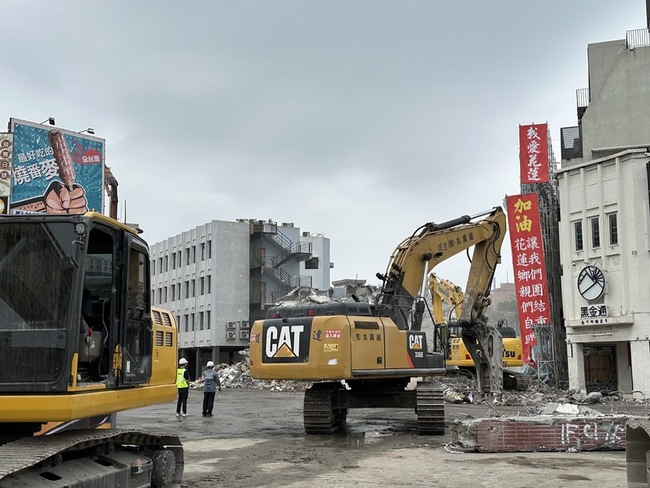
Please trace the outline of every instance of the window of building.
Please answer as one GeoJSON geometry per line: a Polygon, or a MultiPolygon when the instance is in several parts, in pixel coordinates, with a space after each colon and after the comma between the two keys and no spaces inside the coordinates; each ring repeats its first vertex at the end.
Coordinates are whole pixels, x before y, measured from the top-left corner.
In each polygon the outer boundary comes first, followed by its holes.
{"type": "Polygon", "coordinates": [[[196,246],[192,246],[192,263],[196,263],[196,246]]]}
{"type": "Polygon", "coordinates": [[[167,287],[163,287],[163,302],[161,303],[167,303],[167,287]]]}
{"type": "Polygon", "coordinates": [[[609,240],[609,245],[613,246],[618,244],[618,236],[617,217],[617,213],[608,214],[609,240]]]}
{"type": "Polygon", "coordinates": [[[160,273],[162,273],[164,269],[163,266],[163,259],[161,256],[159,259],[159,265],[160,273]]]}
{"type": "Polygon", "coordinates": [[[161,304],[162,302],[162,288],[159,288],[158,291],[158,303],[161,304]]]}
{"type": "Polygon", "coordinates": [[[189,318],[188,314],[185,314],[184,317],[184,331],[187,332],[188,332],[189,328],[189,318]]]}
{"type": "Polygon", "coordinates": [[[211,275],[208,275],[207,278],[207,293],[210,294],[211,292],[211,275]]]}
{"type": "Polygon", "coordinates": [[[153,259],[151,260],[152,268],[152,275],[155,275],[155,259],[153,259]]]}
{"type": "Polygon", "coordinates": [[[204,312],[200,311],[202,312],[199,312],[199,328],[200,330],[204,330],[204,312]]]}
{"type": "Polygon", "coordinates": [[[201,260],[205,260],[205,255],[206,247],[205,243],[201,243],[201,260]]]}
{"type": "Polygon", "coordinates": [[[592,248],[596,249],[600,247],[600,238],[599,221],[599,217],[592,217],[590,220],[591,226],[592,244],[592,248]]]}
{"type": "Polygon", "coordinates": [[[171,254],[172,260],[172,269],[176,269],[176,254],[175,252],[171,254]]]}
{"type": "Polygon", "coordinates": [[[171,287],[171,300],[172,302],[175,301],[175,296],[176,288],[175,284],[172,284],[171,287]]]}
{"type": "Polygon", "coordinates": [[[207,241],[207,253],[208,259],[211,259],[211,241],[207,241]]]}
{"type": "Polygon", "coordinates": [[[194,331],[195,329],[195,315],[193,312],[190,317],[191,317],[191,331],[194,331]]]}
{"type": "Polygon", "coordinates": [[[583,236],[582,221],[577,221],[575,222],[574,223],[574,232],[575,250],[578,251],[582,251],[583,249],[583,236]]]}
{"type": "Polygon", "coordinates": [[[189,281],[185,281],[185,298],[189,298],[190,286],[189,281]]]}
{"type": "Polygon", "coordinates": [[[196,295],[196,280],[192,279],[194,280],[191,280],[192,293],[192,297],[195,297],[196,295]]]}
{"type": "Polygon", "coordinates": [[[168,271],[168,256],[166,256],[168,255],[164,256],[164,270],[165,272],[168,271]]]}
{"type": "Polygon", "coordinates": [[[178,267],[181,267],[182,265],[181,251],[179,250],[177,253],[177,259],[178,267]]]}
{"type": "Polygon", "coordinates": [[[185,249],[186,255],[186,264],[189,265],[190,263],[190,249],[189,247],[185,249]]]}
{"type": "Polygon", "coordinates": [[[181,323],[181,317],[179,314],[176,318],[176,323],[179,331],[180,331],[181,323]]]}
{"type": "Polygon", "coordinates": [[[205,291],[204,284],[205,286],[205,279],[206,278],[202,277],[200,279],[200,295],[204,295],[205,291]]]}
{"type": "Polygon", "coordinates": [[[305,269],[319,269],[319,258],[317,257],[312,257],[312,258],[305,261],[305,269]]]}
{"type": "Polygon", "coordinates": [[[209,330],[211,328],[210,321],[210,310],[209,310],[207,311],[206,312],[206,328],[209,330]]]}

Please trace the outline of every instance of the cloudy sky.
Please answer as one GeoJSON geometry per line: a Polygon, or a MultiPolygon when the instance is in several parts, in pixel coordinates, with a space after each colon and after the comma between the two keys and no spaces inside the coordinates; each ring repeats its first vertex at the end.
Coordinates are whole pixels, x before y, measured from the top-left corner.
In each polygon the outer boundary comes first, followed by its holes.
{"type": "MultiPolygon", "coordinates": [[[[58,127],[78,131],[93,126],[96,136],[106,138],[106,160],[119,182],[120,216],[145,228],[144,236],[151,244],[215,219],[230,221],[243,217],[293,223],[304,231],[322,233],[331,240],[332,279],[357,278],[376,284],[375,272],[384,271],[394,247],[424,222],[439,222],[501,205],[505,196],[519,193],[518,124],[549,122],[555,154],[560,159],[560,127],[577,125],[575,90],[587,86],[586,44],[624,38],[627,30],[646,27],[644,0],[464,0],[384,0],[134,1],[4,0],[2,11],[3,46],[0,61],[0,121],[11,117],[38,122],[54,116],[58,127]]],[[[439,268],[440,274],[464,285],[465,258],[439,268]]],[[[496,281],[512,280],[509,245],[496,281]]]]}

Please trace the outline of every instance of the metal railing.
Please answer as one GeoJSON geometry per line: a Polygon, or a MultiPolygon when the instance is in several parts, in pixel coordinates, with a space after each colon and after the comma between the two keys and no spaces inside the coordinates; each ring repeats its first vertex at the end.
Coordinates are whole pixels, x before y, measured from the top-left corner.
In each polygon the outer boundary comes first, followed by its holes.
{"type": "Polygon", "coordinates": [[[650,46],[650,32],[647,28],[638,29],[632,30],[626,32],[626,48],[632,50],[639,47],[646,47],[650,46]]]}

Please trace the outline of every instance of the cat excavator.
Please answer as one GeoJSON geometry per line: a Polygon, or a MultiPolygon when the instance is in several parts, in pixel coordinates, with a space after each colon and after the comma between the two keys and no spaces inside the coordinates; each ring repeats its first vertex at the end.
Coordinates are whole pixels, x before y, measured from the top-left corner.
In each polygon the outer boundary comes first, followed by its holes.
{"type": "MultiPolygon", "coordinates": [[[[462,328],[458,323],[457,317],[461,315],[464,298],[464,294],[461,288],[455,285],[450,281],[439,277],[434,273],[430,273],[427,278],[432,302],[434,325],[442,330],[444,335],[448,337],[447,343],[448,345],[446,365],[448,369],[453,368],[467,372],[473,375],[475,371],[475,366],[473,360],[462,339],[462,328]],[[448,315],[445,317],[443,304],[447,304],[450,308],[448,315]]],[[[499,320],[495,325],[502,338],[503,348],[503,385],[505,389],[517,389],[517,378],[523,376],[517,371],[512,369],[524,366],[522,342],[512,327],[508,327],[504,320],[499,320]]]]}
{"type": "Polygon", "coordinates": [[[50,215],[40,214],[0,216],[0,488],[22,486],[82,487],[113,486],[128,487],[157,486],[180,486],[183,472],[183,447],[177,436],[159,432],[115,428],[115,412],[172,401],[176,397],[177,333],[175,320],[170,312],[152,306],[148,246],[135,229],[100,213],[88,212],[80,215],[50,215]]]}
{"type": "Polygon", "coordinates": [[[250,335],[250,356],[251,374],[254,378],[272,380],[301,380],[314,382],[305,393],[303,413],[306,434],[333,433],[346,423],[348,410],[356,408],[413,408],[417,416],[417,427],[420,434],[444,435],[444,404],[442,388],[439,378],[445,374],[445,343],[438,331],[434,332],[430,346],[421,327],[427,304],[423,296],[425,278],[437,265],[463,251],[473,249],[462,311],[458,321],[462,329],[462,337],[476,365],[480,391],[489,395],[500,393],[502,388],[501,335],[488,322],[485,312],[490,302],[489,295],[496,266],[500,261],[500,249],[506,233],[506,217],[500,206],[472,216],[467,215],[442,223],[426,223],[398,245],[391,256],[386,272],[377,276],[382,282],[381,290],[373,304],[359,302],[298,305],[294,307],[270,307],[266,319],[254,322],[250,335]],[[418,384],[413,388],[412,379],[418,384]]]}

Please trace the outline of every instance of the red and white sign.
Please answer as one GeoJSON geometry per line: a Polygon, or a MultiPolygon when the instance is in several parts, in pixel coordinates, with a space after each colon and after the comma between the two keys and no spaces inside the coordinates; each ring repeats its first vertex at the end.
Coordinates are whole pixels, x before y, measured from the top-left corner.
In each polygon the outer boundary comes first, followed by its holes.
{"type": "Polygon", "coordinates": [[[536,193],[524,194],[506,197],[507,214],[514,268],[516,294],[520,327],[525,359],[529,364],[533,362],[530,353],[531,349],[537,342],[533,326],[541,324],[549,324],[551,320],[550,307],[548,295],[542,236],[538,202],[536,193]]]}
{"type": "Polygon", "coordinates": [[[549,170],[547,124],[519,125],[519,132],[520,158],[520,172],[521,184],[541,183],[548,182],[549,178],[549,170]]]}

